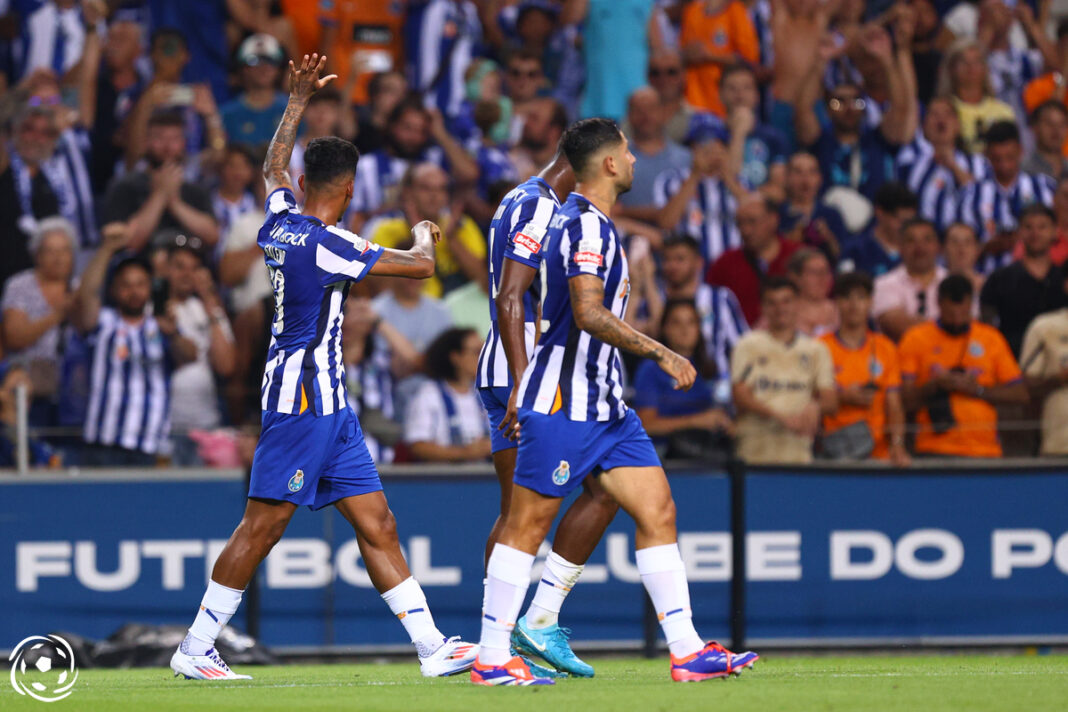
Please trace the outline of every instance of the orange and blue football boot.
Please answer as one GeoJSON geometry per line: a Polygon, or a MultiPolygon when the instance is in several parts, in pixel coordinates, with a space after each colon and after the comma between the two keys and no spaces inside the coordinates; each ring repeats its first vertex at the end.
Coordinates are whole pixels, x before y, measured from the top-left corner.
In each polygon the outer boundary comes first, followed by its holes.
{"type": "Polygon", "coordinates": [[[471,681],[476,684],[488,686],[513,686],[554,685],[554,680],[534,676],[525,662],[520,658],[516,656],[502,665],[485,665],[476,660],[471,670],[471,681]]]}
{"type": "Polygon", "coordinates": [[[735,654],[713,640],[701,650],[683,658],[671,657],[671,676],[674,681],[681,682],[699,681],[716,678],[725,678],[732,674],[740,675],[743,669],[750,668],[760,658],[757,654],[750,651],[735,654]]]}

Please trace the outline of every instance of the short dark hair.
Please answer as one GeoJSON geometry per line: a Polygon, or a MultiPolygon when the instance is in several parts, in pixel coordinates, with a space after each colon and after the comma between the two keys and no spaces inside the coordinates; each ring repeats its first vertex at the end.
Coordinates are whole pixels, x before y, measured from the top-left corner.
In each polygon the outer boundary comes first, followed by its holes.
{"type": "Polygon", "coordinates": [[[662,252],[675,247],[683,247],[689,250],[698,256],[702,255],[701,247],[697,239],[690,235],[683,233],[674,233],[664,239],[661,251],[662,252]]]}
{"type": "Polygon", "coordinates": [[[927,228],[933,231],[937,239],[942,240],[936,224],[932,221],[922,217],[916,216],[904,222],[904,223],[901,227],[901,234],[903,235],[909,230],[915,227],[920,226],[927,228]]]}
{"type": "Polygon", "coordinates": [[[148,120],[147,124],[148,128],[161,127],[173,127],[180,128],[184,131],[186,127],[186,121],[184,116],[180,111],[172,109],[164,109],[152,113],[148,120]]]}
{"type": "Polygon", "coordinates": [[[152,268],[147,259],[139,255],[131,254],[128,252],[123,252],[110,268],[107,275],[106,282],[106,288],[109,290],[120,274],[130,268],[137,268],[143,270],[148,276],[151,279],[153,273],[152,268]]]}
{"type": "Polygon", "coordinates": [[[430,378],[437,380],[454,380],[457,376],[455,367],[450,356],[463,350],[463,342],[470,334],[478,334],[474,329],[454,327],[443,332],[427,347],[426,358],[427,372],[430,378]]]}
{"type": "Polygon", "coordinates": [[[874,207],[883,211],[893,213],[900,209],[918,209],[918,197],[902,183],[892,181],[882,184],[875,193],[873,201],[874,207]]]}
{"type": "Polygon", "coordinates": [[[169,244],[165,249],[168,259],[179,253],[183,252],[194,257],[200,266],[204,266],[204,259],[200,252],[195,249],[188,241],[181,244],[175,243],[169,244]]]}
{"type": "Polygon", "coordinates": [[[812,259],[822,257],[827,260],[826,255],[821,251],[813,247],[804,246],[794,252],[787,260],[787,273],[796,277],[801,275],[807,262],[812,259]]]}
{"type": "Polygon", "coordinates": [[[723,69],[720,77],[718,86],[722,88],[729,77],[735,74],[744,73],[749,75],[755,79],[755,73],[752,67],[748,64],[744,62],[738,62],[727,66],[723,69]]]}
{"type": "Polygon", "coordinates": [[[520,47],[508,53],[503,66],[507,67],[514,61],[536,61],[541,67],[543,64],[543,58],[541,54],[531,49],[520,47]]]}
{"type": "Polygon", "coordinates": [[[958,304],[971,298],[974,294],[974,286],[972,280],[963,275],[950,275],[943,279],[938,286],[937,295],[938,300],[944,300],[958,304]]]}
{"type": "Polygon", "coordinates": [[[1038,105],[1031,113],[1028,118],[1028,124],[1033,125],[1039,121],[1042,115],[1048,111],[1057,111],[1068,118],[1068,108],[1060,101],[1054,99],[1050,99],[1038,105]]]}
{"type": "Polygon", "coordinates": [[[839,275],[836,279],[832,292],[832,298],[843,298],[848,296],[857,290],[862,290],[870,298],[873,294],[873,279],[869,274],[863,271],[852,271],[839,275]]]}
{"type": "Polygon", "coordinates": [[[1056,216],[1052,209],[1040,202],[1032,202],[1022,208],[1017,217],[1017,223],[1022,223],[1025,218],[1036,216],[1043,216],[1049,219],[1052,223],[1056,224],[1056,216]]]}
{"type": "Polygon", "coordinates": [[[238,155],[244,158],[254,167],[260,161],[255,149],[247,144],[238,142],[239,143],[230,143],[226,146],[224,154],[226,159],[234,155],[238,155]]]}
{"type": "Polygon", "coordinates": [[[387,125],[392,126],[399,122],[402,116],[410,111],[414,112],[418,112],[426,116],[427,111],[419,95],[411,93],[398,102],[387,118],[387,125]]]}
{"type": "Polygon", "coordinates": [[[564,133],[561,140],[562,147],[576,175],[581,177],[588,169],[592,157],[605,147],[617,145],[625,139],[618,125],[611,119],[598,117],[581,120],[571,125],[564,133]]]}
{"type": "Polygon", "coordinates": [[[979,236],[975,227],[969,224],[959,220],[957,220],[946,226],[942,236],[942,240],[945,241],[952,229],[962,228],[970,232],[973,238],[977,242],[979,242],[979,236]]]}
{"type": "Polygon", "coordinates": [[[161,27],[153,32],[150,37],[149,46],[149,52],[153,51],[158,44],[166,40],[177,40],[185,50],[188,51],[188,43],[184,35],[179,29],[172,27],[161,27]]]}
{"type": "Polygon", "coordinates": [[[1013,142],[1019,143],[1021,139],[1019,130],[1014,122],[1006,121],[999,121],[994,123],[986,130],[984,138],[987,145],[995,145],[1013,142]]]}
{"type": "Polygon", "coordinates": [[[558,129],[563,132],[568,128],[569,122],[569,118],[566,107],[559,100],[551,99],[552,103],[552,110],[549,121],[550,127],[558,129]]]}
{"type": "Polygon", "coordinates": [[[332,103],[340,105],[342,102],[342,96],[339,90],[331,86],[328,86],[312,94],[307,103],[307,107],[322,103],[332,103]]]}
{"type": "Polygon", "coordinates": [[[347,178],[354,177],[360,154],[352,142],[336,137],[322,137],[313,139],[309,142],[304,154],[305,181],[306,185],[321,186],[331,183],[343,176],[347,178]]]}
{"type": "Polygon", "coordinates": [[[768,276],[761,282],[760,291],[760,298],[762,302],[769,293],[783,289],[789,289],[797,297],[800,293],[799,287],[794,281],[784,275],[768,276]]]}

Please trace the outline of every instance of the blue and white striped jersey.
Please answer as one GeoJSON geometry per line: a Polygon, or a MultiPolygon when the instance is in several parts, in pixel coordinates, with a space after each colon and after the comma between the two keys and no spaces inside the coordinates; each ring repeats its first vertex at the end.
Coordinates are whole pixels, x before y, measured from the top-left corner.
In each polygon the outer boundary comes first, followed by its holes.
{"type": "Polygon", "coordinates": [[[406,24],[407,31],[406,56],[412,88],[425,94],[427,104],[438,108],[444,116],[451,117],[457,114],[465,97],[465,74],[475,53],[476,46],[481,40],[481,25],[476,6],[469,0],[414,0],[408,4],[406,24]]]}
{"type": "MultiPolygon", "coordinates": [[[[900,150],[897,156],[898,180],[917,196],[919,203],[919,215],[934,222],[942,229],[955,220],[961,189],[952,171],[935,161],[934,147],[920,132],[915,139],[900,150]]],[[[977,181],[985,179],[989,170],[988,164],[984,156],[956,150],[954,154],[955,163],[977,181]]]]}
{"type": "MultiPolygon", "coordinates": [[[[735,222],[737,201],[725,183],[715,178],[705,177],[699,181],[696,195],[690,202],[676,230],[699,239],[705,263],[711,263],[727,250],[741,246],[741,237],[735,222]]],[[[654,182],[654,202],[657,208],[664,207],[679,190],[691,172],[688,167],[683,169],[670,168],[660,174],[654,182]]]]}
{"type": "MultiPolygon", "coordinates": [[[[982,244],[1000,232],[1013,231],[1017,228],[1017,217],[1022,209],[1031,203],[1040,202],[1048,207],[1052,206],[1056,184],[1050,176],[1020,172],[1012,185],[1007,188],[1000,185],[991,173],[985,179],[966,185],[961,192],[957,220],[974,227],[982,244]]],[[[1000,256],[989,255],[981,259],[978,268],[981,273],[988,274],[998,267],[1012,262],[1012,251],[1000,256]]]]}
{"type": "Polygon", "coordinates": [[[328,415],[347,407],[346,382],[341,348],[343,307],[350,283],[358,281],[368,274],[382,253],[381,248],[342,228],[326,225],[314,217],[301,215],[291,190],[282,187],[271,193],[266,202],[266,220],[258,235],[257,244],[263,249],[274,292],[275,307],[271,329],[272,333],[261,391],[262,410],[297,415],[309,409],[317,416],[328,415]]]}
{"type": "Polygon", "coordinates": [[[730,356],[735,345],[750,329],[736,296],[729,288],[700,284],[695,295],[695,302],[700,319],[702,335],[705,342],[706,352],[716,365],[718,378],[729,378],[730,356]]]}
{"type": "Polygon", "coordinates": [[[89,336],[91,354],[89,368],[89,400],[83,434],[85,442],[156,454],[167,440],[170,424],[170,381],[171,369],[166,340],[153,316],[147,314],[137,325],[126,322],[114,308],[104,306],[100,311],[97,327],[89,336]]]}
{"type": "MultiPolygon", "coordinates": [[[[388,203],[396,202],[396,190],[413,161],[388,154],[383,148],[372,153],[362,156],[358,163],[355,175],[354,194],[348,211],[375,213],[388,203]]],[[[443,150],[436,146],[429,146],[414,163],[432,162],[448,170],[443,150]]]]}
{"type": "MultiPolygon", "coordinates": [[[[540,271],[548,226],[560,203],[558,196],[544,180],[535,175],[507,194],[499,206],[491,222],[489,232],[489,283],[491,291],[490,308],[491,324],[480,355],[476,386],[480,388],[489,387],[509,387],[513,385],[499,330],[495,300],[499,292],[505,257],[540,271]]],[[[542,285],[537,278],[523,298],[528,358],[533,349],[536,332],[535,324],[537,303],[542,285]]]]}
{"type": "Polygon", "coordinates": [[[551,221],[544,249],[542,308],[542,333],[523,378],[518,395],[519,406],[548,415],[563,410],[568,419],[575,421],[606,421],[623,418],[628,410],[623,398],[623,373],[618,349],[595,338],[577,327],[574,321],[568,283],[570,278],[585,274],[600,277],[604,282],[604,306],[620,319],[624,317],[630,293],[628,264],[621,240],[611,220],[582,195],[573,192],[551,221]]]}

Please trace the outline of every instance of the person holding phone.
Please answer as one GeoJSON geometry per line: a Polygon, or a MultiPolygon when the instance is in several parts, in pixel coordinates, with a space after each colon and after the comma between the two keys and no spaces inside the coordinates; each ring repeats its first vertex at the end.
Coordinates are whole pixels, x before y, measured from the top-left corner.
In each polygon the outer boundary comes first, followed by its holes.
{"type": "Polygon", "coordinates": [[[901,380],[896,346],[887,336],[873,332],[869,327],[874,282],[865,272],[851,272],[838,276],[833,292],[840,320],[839,329],[819,337],[830,353],[835,373],[835,382],[840,406],[837,412],[824,417],[821,456],[832,459],[888,459],[893,465],[903,467],[911,463],[905,444],[905,415],[900,392],[901,380]]]}

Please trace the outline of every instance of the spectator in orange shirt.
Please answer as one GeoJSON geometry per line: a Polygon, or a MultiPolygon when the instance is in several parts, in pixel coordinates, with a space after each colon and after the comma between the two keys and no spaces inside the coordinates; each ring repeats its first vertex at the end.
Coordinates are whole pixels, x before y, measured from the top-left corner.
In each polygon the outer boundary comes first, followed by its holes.
{"type": "Polygon", "coordinates": [[[901,380],[896,346],[886,337],[871,331],[868,327],[872,304],[873,284],[871,277],[862,272],[851,272],[839,276],[834,288],[834,295],[840,318],[840,326],[837,332],[824,334],[821,338],[830,352],[834,368],[839,407],[836,413],[824,417],[824,456],[832,457],[889,459],[896,467],[911,464],[904,440],[905,414],[900,392],[901,380]],[[847,428],[857,432],[852,435],[837,437],[844,442],[870,443],[870,451],[866,454],[834,448],[835,435],[847,428]]]}
{"type": "Polygon", "coordinates": [[[952,275],[941,281],[938,291],[940,320],[913,326],[903,337],[899,349],[904,404],[914,414],[919,428],[914,447],[917,454],[965,457],[1002,457],[1002,448],[997,434],[998,416],[995,406],[1001,404],[1026,404],[1029,398],[1020,370],[1005,339],[994,327],[972,320],[974,290],[970,279],[960,275],[952,275]]]}
{"type": "Polygon", "coordinates": [[[361,2],[350,0],[340,0],[333,2],[321,2],[317,18],[322,28],[319,40],[319,52],[326,55],[328,60],[327,71],[338,75],[337,86],[351,86],[351,103],[362,104],[368,100],[368,83],[373,74],[401,68],[403,32],[405,19],[405,4],[398,2],[361,2]],[[357,82],[349,81],[352,74],[359,75],[357,82]]]}
{"type": "Polygon", "coordinates": [[[737,0],[692,0],[683,12],[679,41],[686,66],[686,99],[693,107],[711,112],[721,117],[725,117],[725,108],[719,97],[719,81],[723,68],[743,61],[754,66],[759,60],[759,46],[756,32],[745,5],[737,0]]]}
{"type": "MultiPolygon", "coordinates": [[[[1027,114],[1031,114],[1035,109],[1047,101],[1056,100],[1068,106],[1068,86],[1065,81],[1065,64],[1068,59],[1068,18],[1062,20],[1057,24],[1055,52],[1057,56],[1061,58],[1059,71],[1051,71],[1030,81],[1024,88],[1022,94],[1023,107],[1027,114]]],[[[1068,157],[1068,139],[1062,149],[1068,157]]]]}

